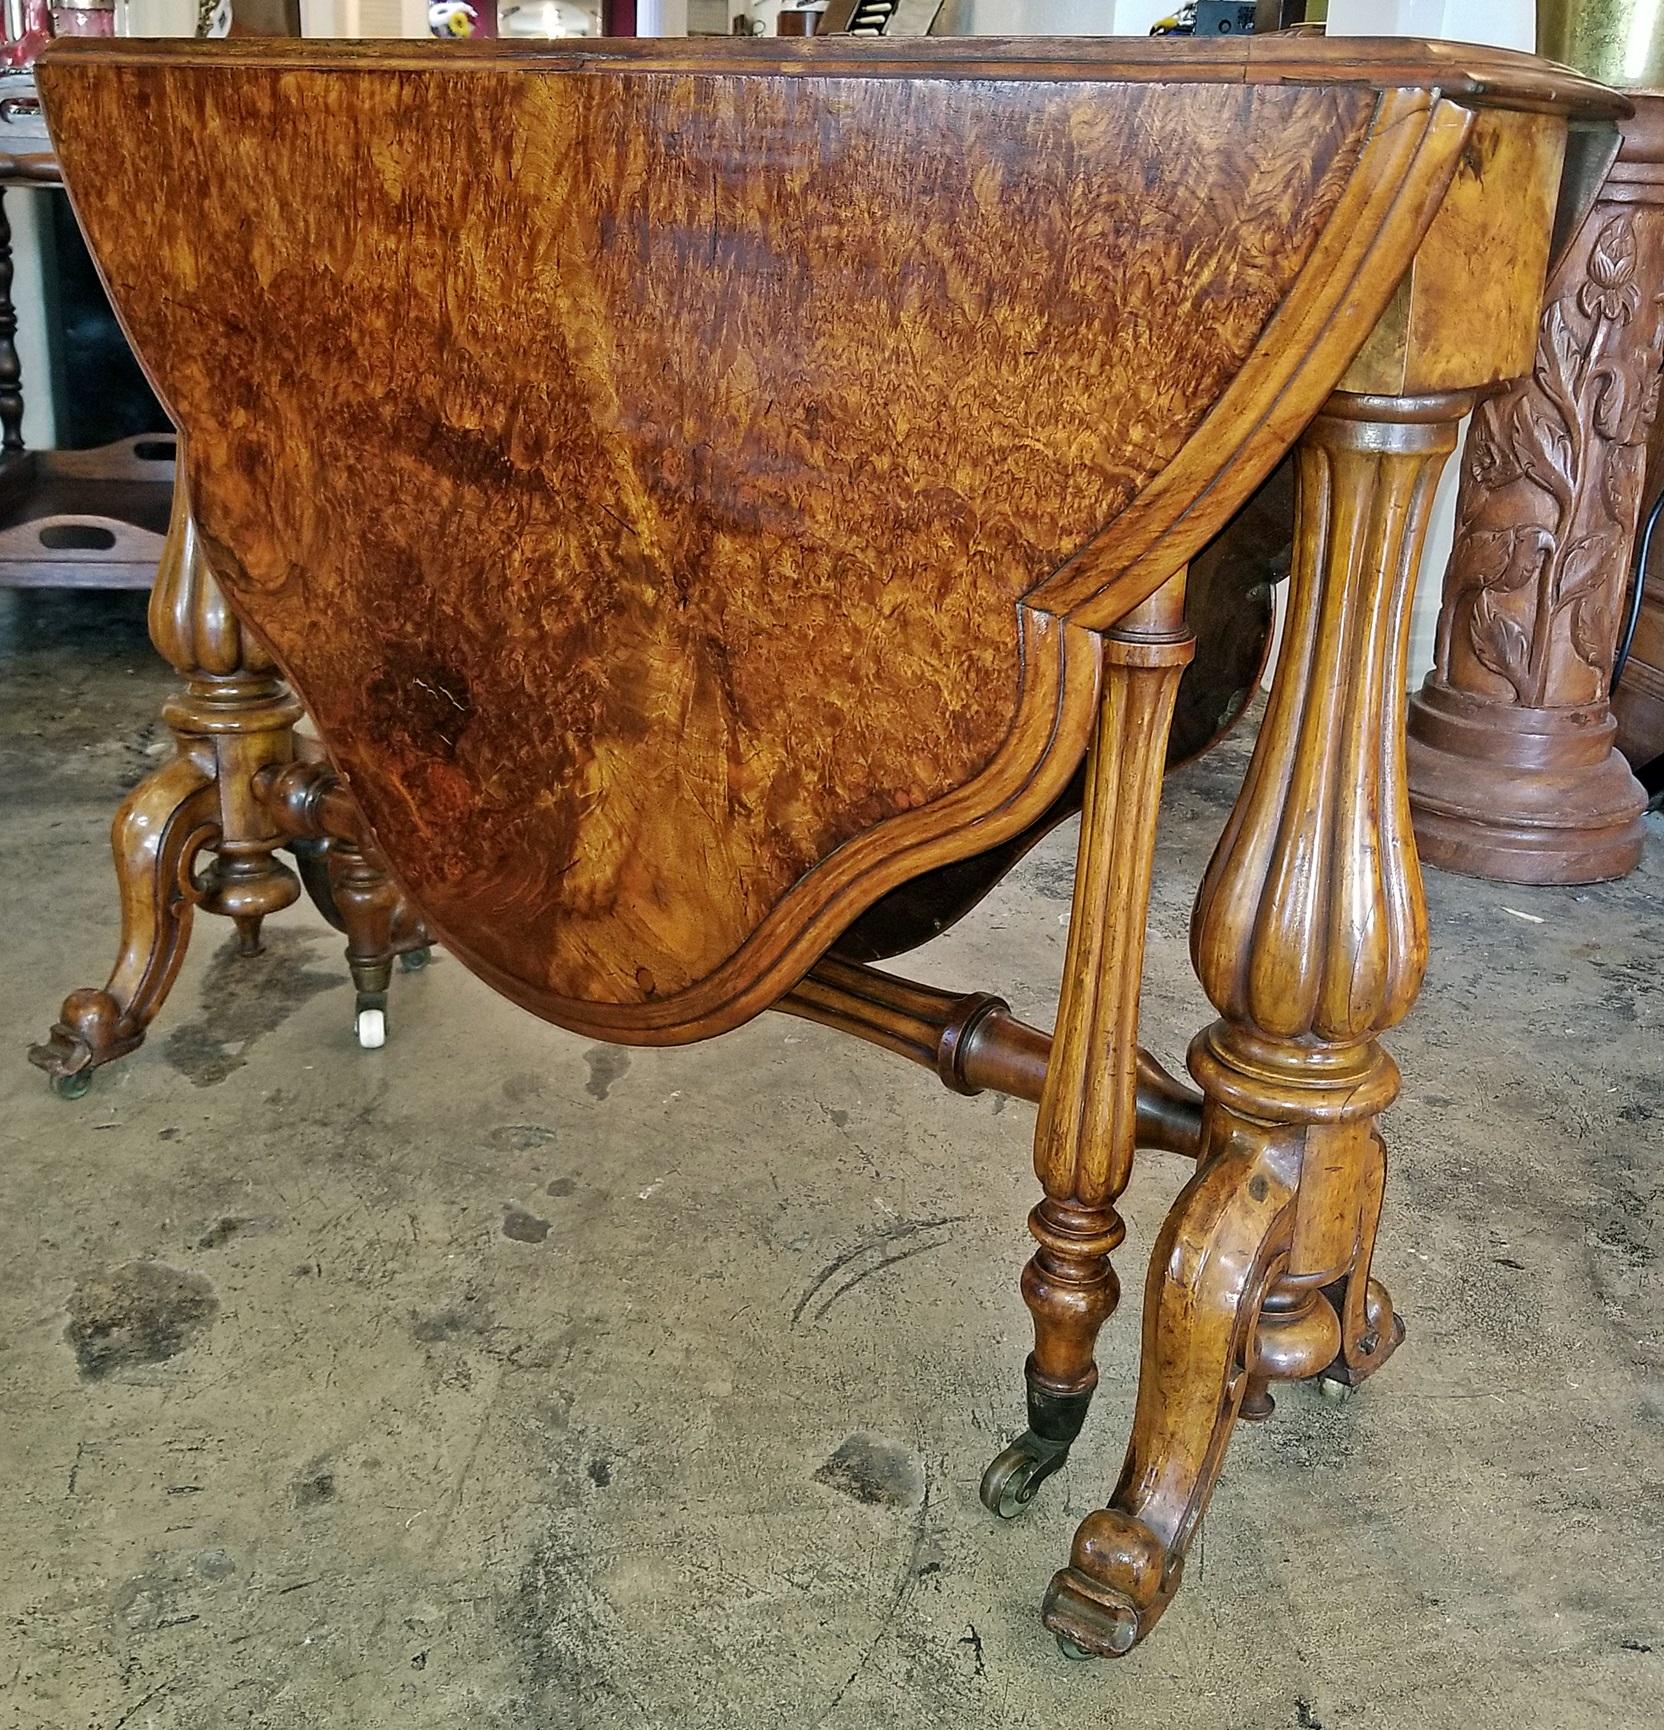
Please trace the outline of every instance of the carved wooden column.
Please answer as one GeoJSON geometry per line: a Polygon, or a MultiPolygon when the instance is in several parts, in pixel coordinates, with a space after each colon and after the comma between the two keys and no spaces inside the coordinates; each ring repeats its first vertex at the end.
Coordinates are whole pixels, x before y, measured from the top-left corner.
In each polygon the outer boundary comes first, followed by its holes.
{"type": "Polygon", "coordinates": [[[1417,836],[1426,861],[1469,874],[1519,882],[1580,883],[1622,875],[1640,859],[1643,792],[1616,748],[1608,685],[1638,519],[1648,431],[1657,410],[1664,307],[1664,96],[1641,94],[1604,187],[1550,280],[1531,375],[1477,410],[1463,456],[1455,544],[1445,578],[1434,669],[1411,703],[1409,773],[1417,836]]]}
{"type": "Polygon", "coordinates": [[[153,643],[185,681],[185,689],[167,702],[162,713],[177,742],[177,754],[130,793],[115,818],[111,835],[121,899],[121,940],[116,966],[104,988],[72,991],[47,1039],[29,1054],[65,1094],[84,1092],[93,1068],[136,1049],[174,982],[185,951],[194,907],[234,919],[246,953],[257,950],[262,919],[297,900],[300,885],[293,872],[273,856],[282,836],[254,791],[254,776],[264,765],[288,763],[294,752],[293,726],[303,713],[262,647],[244,633],[207,568],[189,507],[182,440],[179,473],[168,537],[151,597],[149,617],[153,643]],[[198,860],[211,851],[213,860],[199,873],[198,860]]]}
{"type": "Polygon", "coordinates": [[[1266,1383],[1342,1370],[1355,1381],[1385,1361],[1400,1337],[1385,1292],[1368,1277],[1383,1176],[1375,1118],[1398,1093],[1399,1073],[1378,1039],[1410,1010],[1425,970],[1426,924],[1402,763],[1410,597],[1436,482],[1472,393],[1401,398],[1336,394],[1309,428],[1298,450],[1296,542],[1287,631],[1273,691],[1241,794],[1199,893],[1191,937],[1194,966],[1221,1018],[1193,1041],[1189,1065],[1206,1098],[1199,1169],[1167,1217],[1150,1264],[1134,1435],[1110,1506],[1088,1516],[1048,1594],[1045,1619],[1070,1650],[1115,1656],[1146,1634],[1173,1597],[1244,1400],[1264,1401],[1266,1383]]]}

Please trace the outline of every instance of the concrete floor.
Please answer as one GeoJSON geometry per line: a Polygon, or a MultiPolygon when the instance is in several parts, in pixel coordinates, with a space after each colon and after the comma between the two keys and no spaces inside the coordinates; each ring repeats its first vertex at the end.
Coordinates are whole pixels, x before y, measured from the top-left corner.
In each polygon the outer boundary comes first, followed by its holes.
{"type": "MultiPolygon", "coordinates": [[[[154,715],[169,682],[147,651],[136,597],[0,597],[0,881],[6,888],[0,1123],[9,1204],[0,1223],[0,1726],[145,1730],[603,1730],[866,1730],[1086,1725],[1259,1730],[1635,1730],[1664,1721],[1664,1040],[1664,827],[1628,882],[1573,894],[1430,879],[1436,954],[1421,1007],[1392,1042],[1408,1084],[1387,1125],[1396,1165],[1379,1264],[1411,1329],[1397,1361],[1345,1408],[1290,1390],[1271,1425],[1239,1431],[1184,1591],[1151,1641],[1120,1665],[1064,1664],[1036,1611],[1076,1523],[1114,1481],[1134,1397],[1134,1305],[1105,1331],[1102,1392],[1074,1461],[1021,1522],[1001,1527],[975,1501],[979,1472],[1018,1416],[1030,1108],[954,1097],[899,1061],[786,1018],[766,1017],[714,1047],[646,1054],[592,1046],[511,1009],[449,961],[395,983],[389,1048],[359,1052],[338,939],[307,909],[275,921],[264,957],[239,962],[221,924],[205,921],[153,1040],[70,1105],[22,1061],[67,987],[104,979],[115,930],[104,834],[114,799],[167,750],[154,715]]],[[[1072,825],[915,970],[941,982],[994,987],[1049,1024],[1067,920],[1072,825]]],[[[1169,783],[1145,1002],[1149,1043],[1173,1066],[1207,1012],[1184,955],[1188,902],[1243,762],[1236,744],[1169,783]]],[[[1132,1294],[1182,1162],[1151,1156],[1135,1181],[1120,1266],[1132,1294]]]]}

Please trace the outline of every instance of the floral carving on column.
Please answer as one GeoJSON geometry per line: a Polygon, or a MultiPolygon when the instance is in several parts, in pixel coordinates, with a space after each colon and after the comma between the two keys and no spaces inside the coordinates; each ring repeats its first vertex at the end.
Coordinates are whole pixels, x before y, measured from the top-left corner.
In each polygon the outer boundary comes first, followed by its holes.
{"type": "Polygon", "coordinates": [[[1607,207],[1590,219],[1597,225],[1584,270],[1563,268],[1543,314],[1533,375],[1479,408],[1464,453],[1455,542],[1447,574],[1436,649],[1437,673],[1450,684],[1532,708],[1602,701],[1607,692],[1627,560],[1636,526],[1648,429],[1658,406],[1660,349],[1664,326],[1659,296],[1642,291],[1664,268],[1664,226],[1647,210],[1607,207]]]}

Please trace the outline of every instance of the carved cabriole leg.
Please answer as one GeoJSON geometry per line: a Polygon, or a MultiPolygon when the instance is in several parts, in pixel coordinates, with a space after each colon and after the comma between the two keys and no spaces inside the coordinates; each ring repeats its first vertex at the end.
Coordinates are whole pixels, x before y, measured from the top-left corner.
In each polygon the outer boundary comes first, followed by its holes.
{"type": "Polygon", "coordinates": [[[1082,1425],[1098,1376],[1094,1358],[1096,1336],[1118,1301],[1119,1287],[1109,1258],[1125,1231],[1114,1204],[1127,1184],[1137,1137],[1137,1011],[1154,843],[1168,729],[1179,679],[1194,650],[1183,614],[1183,572],[1104,636],[1104,692],[1090,759],[1059,1015],[1046,1070],[1036,1129],[1035,1168],[1045,1194],[1028,1221],[1039,1248],[1023,1272],[1021,1290],[1034,1321],[1035,1348],[1025,1367],[1029,1429],[991,1464],[981,1489],[986,1505],[1005,1516],[1017,1513],[1064,1460],[1082,1425]]]}
{"type": "Polygon", "coordinates": [[[1414,399],[1333,396],[1298,447],[1298,533],[1285,641],[1272,695],[1242,792],[1199,893],[1192,938],[1194,966],[1221,1018],[1193,1042],[1189,1065],[1205,1096],[1200,1167],[1165,1223],[1149,1275],[1135,1434],[1111,1505],[1087,1518],[1046,1599],[1046,1623],[1075,1648],[1109,1656],[1128,1650],[1157,1620],[1180,1582],[1187,1546],[1206,1508],[1236,1416],[1254,1381],[1322,1373],[1342,1349],[1340,1322],[1325,1289],[1366,1268],[1379,1192],[1375,1117],[1397,1094],[1398,1072],[1376,1038],[1408,1012],[1424,971],[1427,930],[1405,787],[1403,729],[1409,602],[1435,484],[1469,395],[1414,399]]]}
{"type": "Polygon", "coordinates": [[[177,756],[133,791],[119,812],[111,835],[123,911],[119,961],[105,987],[72,992],[46,1042],[29,1053],[66,1093],[82,1091],[93,1068],[135,1049],[164,1001],[183,959],[194,905],[234,920],[245,953],[257,951],[262,919],[294,902],[300,890],[294,874],[273,855],[282,837],[253,792],[253,777],[264,765],[285,763],[293,756],[293,728],[302,711],[260,645],[246,638],[206,566],[185,492],[183,446],[168,536],[149,605],[152,642],[187,683],[162,710],[177,745],[177,756]],[[215,856],[199,875],[195,864],[206,850],[215,856]]]}

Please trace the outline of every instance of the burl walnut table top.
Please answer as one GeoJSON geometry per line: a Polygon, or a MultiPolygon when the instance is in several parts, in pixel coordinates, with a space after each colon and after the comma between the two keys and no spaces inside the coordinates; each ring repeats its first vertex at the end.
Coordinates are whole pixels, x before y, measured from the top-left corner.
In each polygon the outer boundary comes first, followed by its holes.
{"type": "MultiPolygon", "coordinates": [[[[1045,42],[630,43],[418,50],[399,45],[122,43],[55,46],[38,74],[68,184],[136,349],[186,436],[193,504],[222,586],[300,691],[399,877],[450,946],[496,986],[552,1020],[614,1038],[678,1041],[729,1028],[780,997],[862,909],[904,879],[1013,836],[1043,813],[1080,764],[1099,703],[1098,636],[1197,551],[1283,454],[1392,306],[1446,193],[1558,151],[1565,117],[1613,115],[1622,99],[1520,56],[1416,44],[1045,42]]],[[[1507,270],[1463,283],[1470,323],[1496,322],[1507,270]]],[[[1463,246],[1482,252],[1497,200],[1477,200],[1463,246]]]]}

